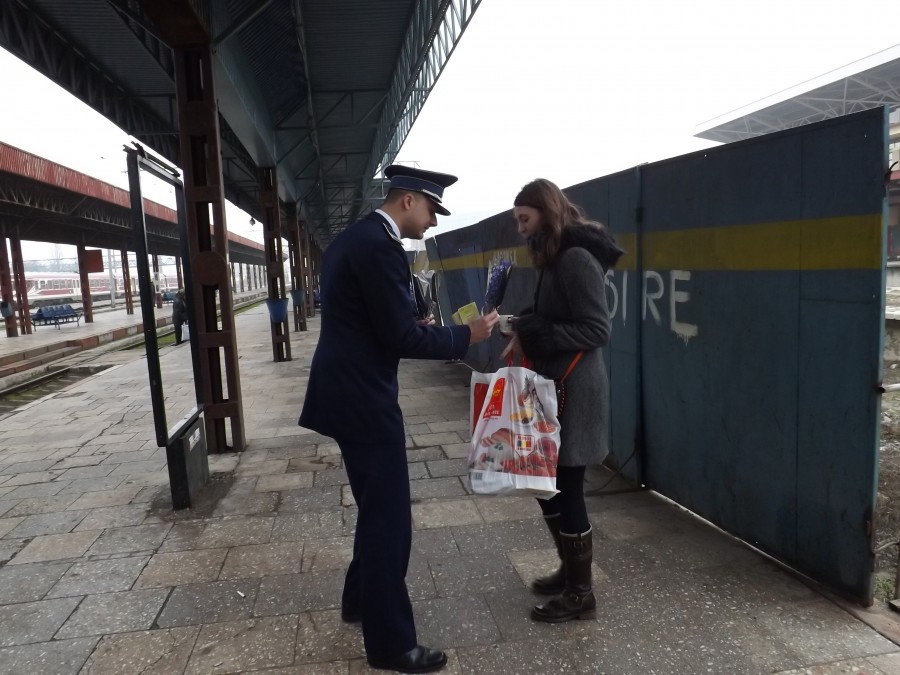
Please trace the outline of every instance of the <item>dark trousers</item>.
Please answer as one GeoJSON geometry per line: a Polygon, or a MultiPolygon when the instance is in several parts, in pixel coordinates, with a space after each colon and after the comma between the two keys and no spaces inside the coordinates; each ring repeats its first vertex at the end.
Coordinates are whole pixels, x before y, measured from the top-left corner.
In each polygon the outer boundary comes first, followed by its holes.
{"type": "Polygon", "coordinates": [[[358,508],[353,558],[346,574],[341,606],[350,611],[360,610],[365,648],[369,658],[390,658],[411,650],[417,643],[413,614],[405,579],[410,556],[412,527],[409,483],[404,434],[402,428],[396,441],[386,444],[359,444],[338,440],[351,489],[358,508]]]}
{"type": "Polygon", "coordinates": [[[556,486],[559,493],[549,500],[537,499],[543,514],[548,516],[557,514],[561,515],[560,526],[561,531],[567,533],[579,533],[586,532],[590,527],[584,496],[584,481],[586,466],[558,466],[557,471],[557,477],[556,486]]]}
{"type": "Polygon", "coordinates": [[[174,332],[175,334],[176,344],[180,344],[183,340],[182,339],[182,330],[183,322],[176,322],[174,325],[175,329],[174,332]]]}

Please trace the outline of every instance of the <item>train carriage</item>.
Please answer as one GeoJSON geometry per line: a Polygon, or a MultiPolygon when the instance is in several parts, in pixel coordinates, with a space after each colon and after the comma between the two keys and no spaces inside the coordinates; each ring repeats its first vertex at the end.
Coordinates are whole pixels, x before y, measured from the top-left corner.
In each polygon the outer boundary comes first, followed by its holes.
{"type": "MultiPolygon", "coordinates": [[[[81,277],[76,273],[26,272],[25,277],[29,305],[33,307],[63,303],[78,303],[82,302],[81,277]]],[[[108,299],[110,279],[107,272],[88,274],[92,298],[96,300],[108,299]]],[[[174,274],[159,273],[159,292],[177,290],[177,279],[174,274]]],[[[134,269],[130,274],[130,284],[132,293],[137,296],[139,292],[137,273],[134,269]]],[[[115,277],[117,294],[124,295],[125,289],[124,279],[119,272],[115,277]]]]}

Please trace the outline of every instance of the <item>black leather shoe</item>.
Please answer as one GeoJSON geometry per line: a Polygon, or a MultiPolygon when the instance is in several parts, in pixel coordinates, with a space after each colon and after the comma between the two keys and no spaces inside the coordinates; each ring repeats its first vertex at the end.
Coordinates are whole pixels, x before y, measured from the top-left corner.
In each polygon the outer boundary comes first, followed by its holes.
{"type": "Polygon", "coordinates": [[[361,623],[361,615],[359,611],[355,610],[351,610],[341,607],[341,620],[345,623],[361,623]]]}
{"type": "Polygon", "coordinates": [[[383,659],[368,658],[368,663],[370,667],[377,669],[392,670],[404,673],[423,673],[436,671],[441,669],[447,664],[447,656],[443,651],[431,649],[418,644],[410,651],[395,658],[383,659]]]}

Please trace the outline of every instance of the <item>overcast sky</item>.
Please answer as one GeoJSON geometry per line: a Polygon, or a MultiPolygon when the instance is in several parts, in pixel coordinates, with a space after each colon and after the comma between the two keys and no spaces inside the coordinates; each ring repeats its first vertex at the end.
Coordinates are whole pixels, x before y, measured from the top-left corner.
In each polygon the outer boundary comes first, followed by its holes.
{"type": "Polygon", "coordinates": [[[643,163],[675,156],[716,144],[692,137],[701,123],[899,43],[900,3],[895,0],[757,0],[741,3],[711,0],[604,2],[594,0],[484,0],[412,130],[398,158],[459,175],[460,182],[447,190],[444,201],[453,214],[439,223],[446,228],[468,224],[508,208],[520,187],[535,177],[545,177],[564,187],[643,163]]]}
{"type": "MultiPolygon", "coordinates": [[[[548,178],[564,187],[642,163],[688,153],[714,144],[692,137],[701,123],[900,43],[900,3],[895,0],[755,0],[751,3],[727,3],[720,0],[637,0],[614,2],[593,0],[484,0],[434,89],[397,159],[461,176],[459,182],[447,190],[444,201],[454,215],[440,219],[438,232],[470,224],[508,208],[519,187],[537,176],[548,178]]],[[[5,95],[0,111],[0,140],[122,187],[127,185],[121,148],[129,139],[122,131],[9,54],[0,50],[0,86],[5,95]]],[[[250,227],[249,217],[232,207],[228,212],[229,230],[261,242],[260,226],[250,227]]],[[[166,202],[168,190],[147,183],[145,196],[166,202]]],[[[47,255],[45,247],[25,246],[26,259],[47,255]]]]}

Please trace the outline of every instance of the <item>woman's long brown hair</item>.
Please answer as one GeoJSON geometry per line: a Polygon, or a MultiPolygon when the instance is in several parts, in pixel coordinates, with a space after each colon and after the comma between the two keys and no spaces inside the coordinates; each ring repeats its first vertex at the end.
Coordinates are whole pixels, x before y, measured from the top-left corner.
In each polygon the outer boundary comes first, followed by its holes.
{"type": "Polygon", "coordinates": [[[536,236],[530,237],[528,245],[535,267],[542,268],[553,264],[559,251],[562,229],[571,224],[586,224],[599,225],[587,220],[581,209],[570,201],[556,184],[546,179],[539,178],[529,183],[522,188],[514,200],[514,206],[522,206],[534,208],[540,212],[542,219],[542,231],[536,236]]]}

